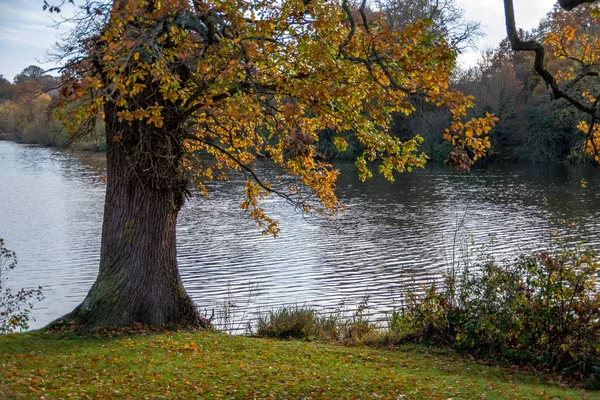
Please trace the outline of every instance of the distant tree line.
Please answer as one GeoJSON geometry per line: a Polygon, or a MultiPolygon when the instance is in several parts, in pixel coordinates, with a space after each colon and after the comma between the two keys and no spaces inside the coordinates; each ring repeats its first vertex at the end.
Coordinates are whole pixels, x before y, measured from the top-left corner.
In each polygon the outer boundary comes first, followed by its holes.
{"type": "MultiPolygon", "coordinates": [[[[475,108],[471,110],[472,116],[483,116],[488,111],[501,119],[490,135],[492,146],[484,162],[501,161],[535,163],[588,163],[592,160],[582,152],[585,136],[576,128],[581,117],[567,102],[552,102],[543,81],[533,68],[533,53],[514,53],[507,38],[495,48],[485,50],[476,65],[464,69],[456,68],[453,84],[460,90],[475,97],[475,108]]],[[[55,146],[64,146],[70,143],[70,135],[54,114],[57,102],[60,79],[44,73],[43,69],[33,65],[24,69],[11,83],[0,74],[0,137],[23,142],[55,146]]],[[[431,32],[442,33],[458,54],[474,44],[481,31],[479,24],[464,19],[462,11],[453,1],[440,2],[427,0],[408,1],[402,0],[379,0],[378,5],[389,25],[395,29],[401,30],[418,19],[431,20],[431,32]]],[[[415,97],[414,103],[421,103],[418,111],[407,116],[400,113],[393,115],[392,134],[407,140],[418,134],[425,138],[421,148],[434,161],[444,161],[452,149],[451,144],[442,138],[441,132],[448,126],[450,119],[448,112],[415,97]]],[[[535,40],[543,44],[549,32],[555,31],[565,24],[578,26],[592,36],[600,37],[600,29],[591,19],[589,10],[585,7],[570,11],[568,20],[557,5],[540,23],[538,27],[530,31],[519,31],[522,40],[535,40]]],[[[340,153],[334,144],[334,132],[325,131],[321,132],[317,148],[323,157],[353,160],[364,150],[350,134],[346,151],[340,153]]],[[[93,149],[104,150],[103,126],[95,126],[83,146],[93,149]]],[[[548,70],[559,71],[564,63],[549,54],[546,61],[548,70]]]]}
{"type": "Polygon", "coordinates": [[[53,88],[58,86],[59,79],[45,74],[43,69],[35,65],[31,65],[25,69],[14,78],[14,84],[10,82],[0,74],[0,133],[4,137],[12,140],[30,143],[37,143],[47,145],[54,145],[59,144],[60,140],[57,135],[58,130],[54,123],[52,115],[52,104],[56,94],[53,88]]]}
{"type": "MultiPolygon", "coordinates": [[[[475,96],[476,107],[472,110],[473,116],[491,112],[501,119],[490,134],[491,148],[484,162],[500,161],[535,163],[589,163],[593,159],[582,152],[586,137],[577,127],[583,115],[565,101],[551,101],[551,96],[544,81],[534,70],[534,53],[513,52],[509,40],[505,39],[495,48],[485,50],[476,65],[464,70],[456,70],[454,85],[462,91],[475,96]]],[[[567,13],[557,5],[532,31],[518,31],[522,41],[533,40],[540,43],[547,43],[549,33],[572,27],[574,35],[587,35],[598,40],[600,36],[600,27],[595,23],[588,7],[580,7],[567,13]]],[[[401,115],[394,116],[395,123],[392,129],[399,136],[411,136],[419,132],[425,139],[423,146],[425,152],[437,160],[443,160],[448,151],[448,144],[441,140],[438,132],[447,122],[447,116],[430,106],[431,111],[408,117],[401,115]]],[[[558,59],[552,51],[546,54],[546,68],[553,73],[566,71],[568,67],[564,59],[558,59]]],[[[578,90],[585,91],[589,82],[580,81],[578,90]]]]}
{"type": "MultiPolygon", "coordinates": [[[[0,75],[0,138],[24,143],[39,144],[47,146],[65,147],[71,143],[71,133],[65,129],[65,124],[56,113],[61,83],[61,79],[47,74],[43,69],[35,65],[30,65],[20,73],[16,75],[12,83],[2,75],[0,75]]],[[[97,126],[90,130],[90,135],[78,146],[92,150],[101,150],[105,148],[102,132],[103,126],[97,126]]]]}

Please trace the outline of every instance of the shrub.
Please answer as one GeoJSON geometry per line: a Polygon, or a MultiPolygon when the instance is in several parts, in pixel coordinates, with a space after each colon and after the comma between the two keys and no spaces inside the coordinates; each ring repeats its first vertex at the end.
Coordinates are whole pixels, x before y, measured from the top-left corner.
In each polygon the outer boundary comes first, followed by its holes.
{"type": "Polygon", "coordinates": [[[354,343],[366,338],[370,338],[373,336],[377,336],[377,331],[375,326],[371,321],[366,313],[368,310],[368,304],[369,296],[365,296],[359,304],[357,309],[352,313],[350,317],[346,317],[340,316],[336,318],[337,324],[337,334],[338,340],[354,343]]]}
{"type": "Polygon", "coordinates": [[[405,337],[409,336],[418,339],[428,340],[433,339],[433,330],[445,331],[447,326],[447,317],[449,309],[449,297],[447,292],[440,292],[439,285],[435,282],[428,286],[422,286],[422,292],[418,293],[414,291],[407,292],[404,301],[404,306],[398,310],[393,310],[388,321],[389,327],[389,331],[393,334],[400,337],[405,337]]]}
{"type": "Polygon", "coordinates": [[[17,264],[16,254],[4,247],[4,240],[0,237],[0,334],[10,333],[19,330],[25,330],[29,328],[30,313],[33,306],[33,302],[41,300],[43,297],[40,286],[36,289],[21,289],[15,292],[6,286],[8,272],[16,268],[17,264]]]}
{"type": "Polygon", "coordinates": [[[600,294],[597,284],[600,266],[594,250],[581,249],[565,250],[553,254],[546,252],[520,257],[512,262],[501,264],[491,261],[475,267],[472,273],[466,272],[458,282],[448,278],[442,288],[433,285],[419,295],[411,294],[404,309],[396,312],[390,317],[390,329],[422,339],[442,337],[455,348],[485,359],[530,365],[562,372],[576,378],[589,377],[600,365],[600,294]]]}

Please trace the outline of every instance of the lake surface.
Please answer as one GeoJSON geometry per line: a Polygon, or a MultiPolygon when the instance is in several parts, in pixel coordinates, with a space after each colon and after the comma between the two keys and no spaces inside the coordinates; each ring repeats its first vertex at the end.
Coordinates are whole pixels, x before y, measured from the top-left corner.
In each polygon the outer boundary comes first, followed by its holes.
{"type": "MultiPolygon", "coordinates": [[[[380,316],[397,306],[405,288],[436,280],[452,266],[474,261],[481,248],[501,259],[514,258],[519,252],[545,249],[555,233],[571,245],[583,241],[600,250],[600,168],[534,165],[493,165],[465,175],[436,165],[408,174],[398,175],[394,185],[379,177],[363,183],[357,180],[352,164],[341,164],[342,176],[339,180],[339,198],[349,207],[344,214],[328,219],[306,216],[294,211],[281,199],[268,200],[264,205],[270,215],[279,219],[282,232],[278,239],[262,236],[254,223],[238,209],[244,187],[240,179],[212,184],[209,198],[193,197],[181,211],[178,227],[178,259],[185,287],[203,313],[221,315],[227,308],[234,316],[225,322],[229,328],[243,328],[256,314],[283,305],[306,305],[325,310],[352,310],[367,297],[370,312],[380,316]]],[[[49,149],[0,141],[0,237],[4,238],[6,247],[17,252],[18,266],[8,278],[11,288],[42,286],[46,298],[34,308],[32,328],[38,328],[72,310],[85,296],[97,274],[105,187],[95,172],[83,166],[72,156],[49,149]]]]}

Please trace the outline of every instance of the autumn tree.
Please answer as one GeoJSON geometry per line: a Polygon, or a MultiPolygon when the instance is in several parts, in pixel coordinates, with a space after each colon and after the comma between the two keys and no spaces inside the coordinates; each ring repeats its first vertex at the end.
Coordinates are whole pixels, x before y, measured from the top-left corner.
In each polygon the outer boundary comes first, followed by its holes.
{"type": "MultiPolygon", "coordinates": [[[[474,95],[477,99],[477,104],[471,112],[476,114],[485,111],[495,114],[500,120],[490,135],[491,146],[487,160],[506,160],[514,162],[541,162],[545,163],[576,162],[589,162],[581,150],[583,146],[583,137],[577,129],[578,121],[575,110],[565,102],[549,102],[545,83],[532,67],[535,54],[528,52],[513,52],[509,40],[504,38],[496,48],[485,51],[475,65],[458,73],[455,83],[456,87],[465,93],[474,95]]],[[[554,22],[552,12],[540,22],[538,27],[530,31],[519,31],[519,37],[523,40],[544,40],[554,22]]],[[[547,53],[546,65],[549,70],[556,70],[564,62],[547,53]]]]}
{"type": "Polygon", "coordinates": [[[600,10],[597,4],[589,5],[581,5],[590,2],[578,0],[559,0],[560,7],[555,7],[548,31],[543,43],[536,40],[524,40],[519,36],[516,26],[513,0],[504,0],[507,33],[513,50],[531,52],[535,54],[534,69],[544,81],[548,93],[551,99],[562,99],[586,117],[577,126],[585,135],[584,151],[593,157],[596,162],[600,162],[600,93],[600,10]],[[554,64],[555,68],[547,66],[548,51],[559,62],[554,64]]]}
{"type": "Polygon", "coordinates": [[[23,83],[23,82],[40,79],[44,75],[45,71],[40,67],[35,65],[31,65],[26,68],[20,73],[15,76],[14,81],[15,84],[23,83]]]}
{"type": "Polygon", "coordinates": [[[343,152],[347,135],[352,131],[365,150],[355,162],[361,179],[367,179],[375,169],[392,181],[395,173],[424,165],[427,156],[418,150],[420,136],[403,141],[387,134],[391,112],[413,113],[412,95],[450,111],[451,125],[443,134],[455,147],[455,162],[465,167],[484,154],[489,144],[486,136],[496,119],[492,116],[462,121],[473,99],[448,88],[456,53],[444,38],[430,32],[427,21],[418,20],[401,30],[389,29],[379,14],[367,12],[366,0],[356,6],[347,1],[306,0],[260,1],[115,0],[111,2],[86,1],[74,22],[77,26],[68,41],[62,44],[62,57],[65,62],[63,99],[79,105],[62,114],[73,131],[81,135],[95,118],[103,118],[106,126],[107,160],[107,184],[99,274],[83,303],[62,319],[79,325],[85,330],[135,323],[205,325],[182,285],[176,262],[175,221],[193,182],[201,193],[206,193],[208,180],[227,179],[229,171],[238,171],[246,178],[245,195],[240,205],[266,234],[278,235],[279,227],[260,205],[268,195],[280,195],[302,212],[333,213],[341,209],[334,192],[338,171],[321,159],[315,149],[319,131],[326,129],[335,132],[334,143],[343,152]],[[282,172],[277,180],[267,182],[254,167],[256,158],[265,159],[282,172]]]}
{"type": "MultiPolygon", "coordinates": [[[[380,11],[382,20],[387,24],[387,28],[393,30],[402,30],[418,21],[425,20],[429,21],[427,29],[432,36],[430,45],[435,46],[435,38],[443,38],[444,42],[459,53],[470,47],[474,47],[476,40],[482,33],[479,22],[467,20],[464,16],[464,12],[454,0],[376,0],[376,8],[380,11]]],[[[411,101],[419,111],[410,114],[400,113],[393,113],[390,133],[404,140],[408,140],[418,134],[422,136],[424,140],[422,147],[427,153],[429,157],[435,160],[444,160],[448,158],[448,150],[452,146],[439,135],[439,131],[449,124],[450,117],[447,111],[436,106],[418,95],[412,95],[411,101]]]]}
{"type": "Polygon", "coordinates": [[[52,101],[52,89],[57,87],[59,83],[57,78],[46,74],[43,69],[32,64],[16,76],[13,84],[0,77],[0,133],[13,140],[24,142],[51,145],[57,144],[56,136],[57,132],[52,125],[52,113],[51,109],[52,101]]]}

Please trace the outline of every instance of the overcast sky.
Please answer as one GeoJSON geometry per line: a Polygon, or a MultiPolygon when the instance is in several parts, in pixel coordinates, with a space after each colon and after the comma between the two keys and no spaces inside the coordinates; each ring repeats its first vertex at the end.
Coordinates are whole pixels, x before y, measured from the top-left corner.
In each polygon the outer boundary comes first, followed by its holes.
{"type": "MultiPolygon", "coordinates": [[[[61,31],[65,32],[65,28],[57,28],[49,13],[42,11],[43,0],[0,0],[0,74],[12,81],[15,75],[19,73],[28,66],[34,64],[46,69],[52,68],[57,66],[46,62],[46,54],[51,47],[56,42],[61,31]]],[[[494,47],[506,36],[504,24],[503,0],[455,0],[465,10],[466,18],[472,20],[480,21],[486,34],[479,44],[479,49],[468,52],[461,57],[461,63],[466,64],[473,64],[483,48],[494,47]]],[[[537,26],[541,18],[551,10],[554,0],[515,0],[515,10],[518,27],[528,30],[537,26]]],[[[67,10],[73,6],[64,6],[67,10]]]]}
{"type": "MultiPolygon", "coordinates": [[[[466,19],[481,22],[483,31],[487,35],[479,41],[479,48],[468,52],[461,57],[460,61],[464,64],[474,64],[482,50],[489,47],[496,47],[503,38],[507,37],[506,32],[504,16],[503,0],[455,0],[465,12],[466,19]]],[[[517,27],[527,30],[537,27],[541,19],[551,10],[556,2],[556,0],[514,0],[515,16],[517,27]]]]}

